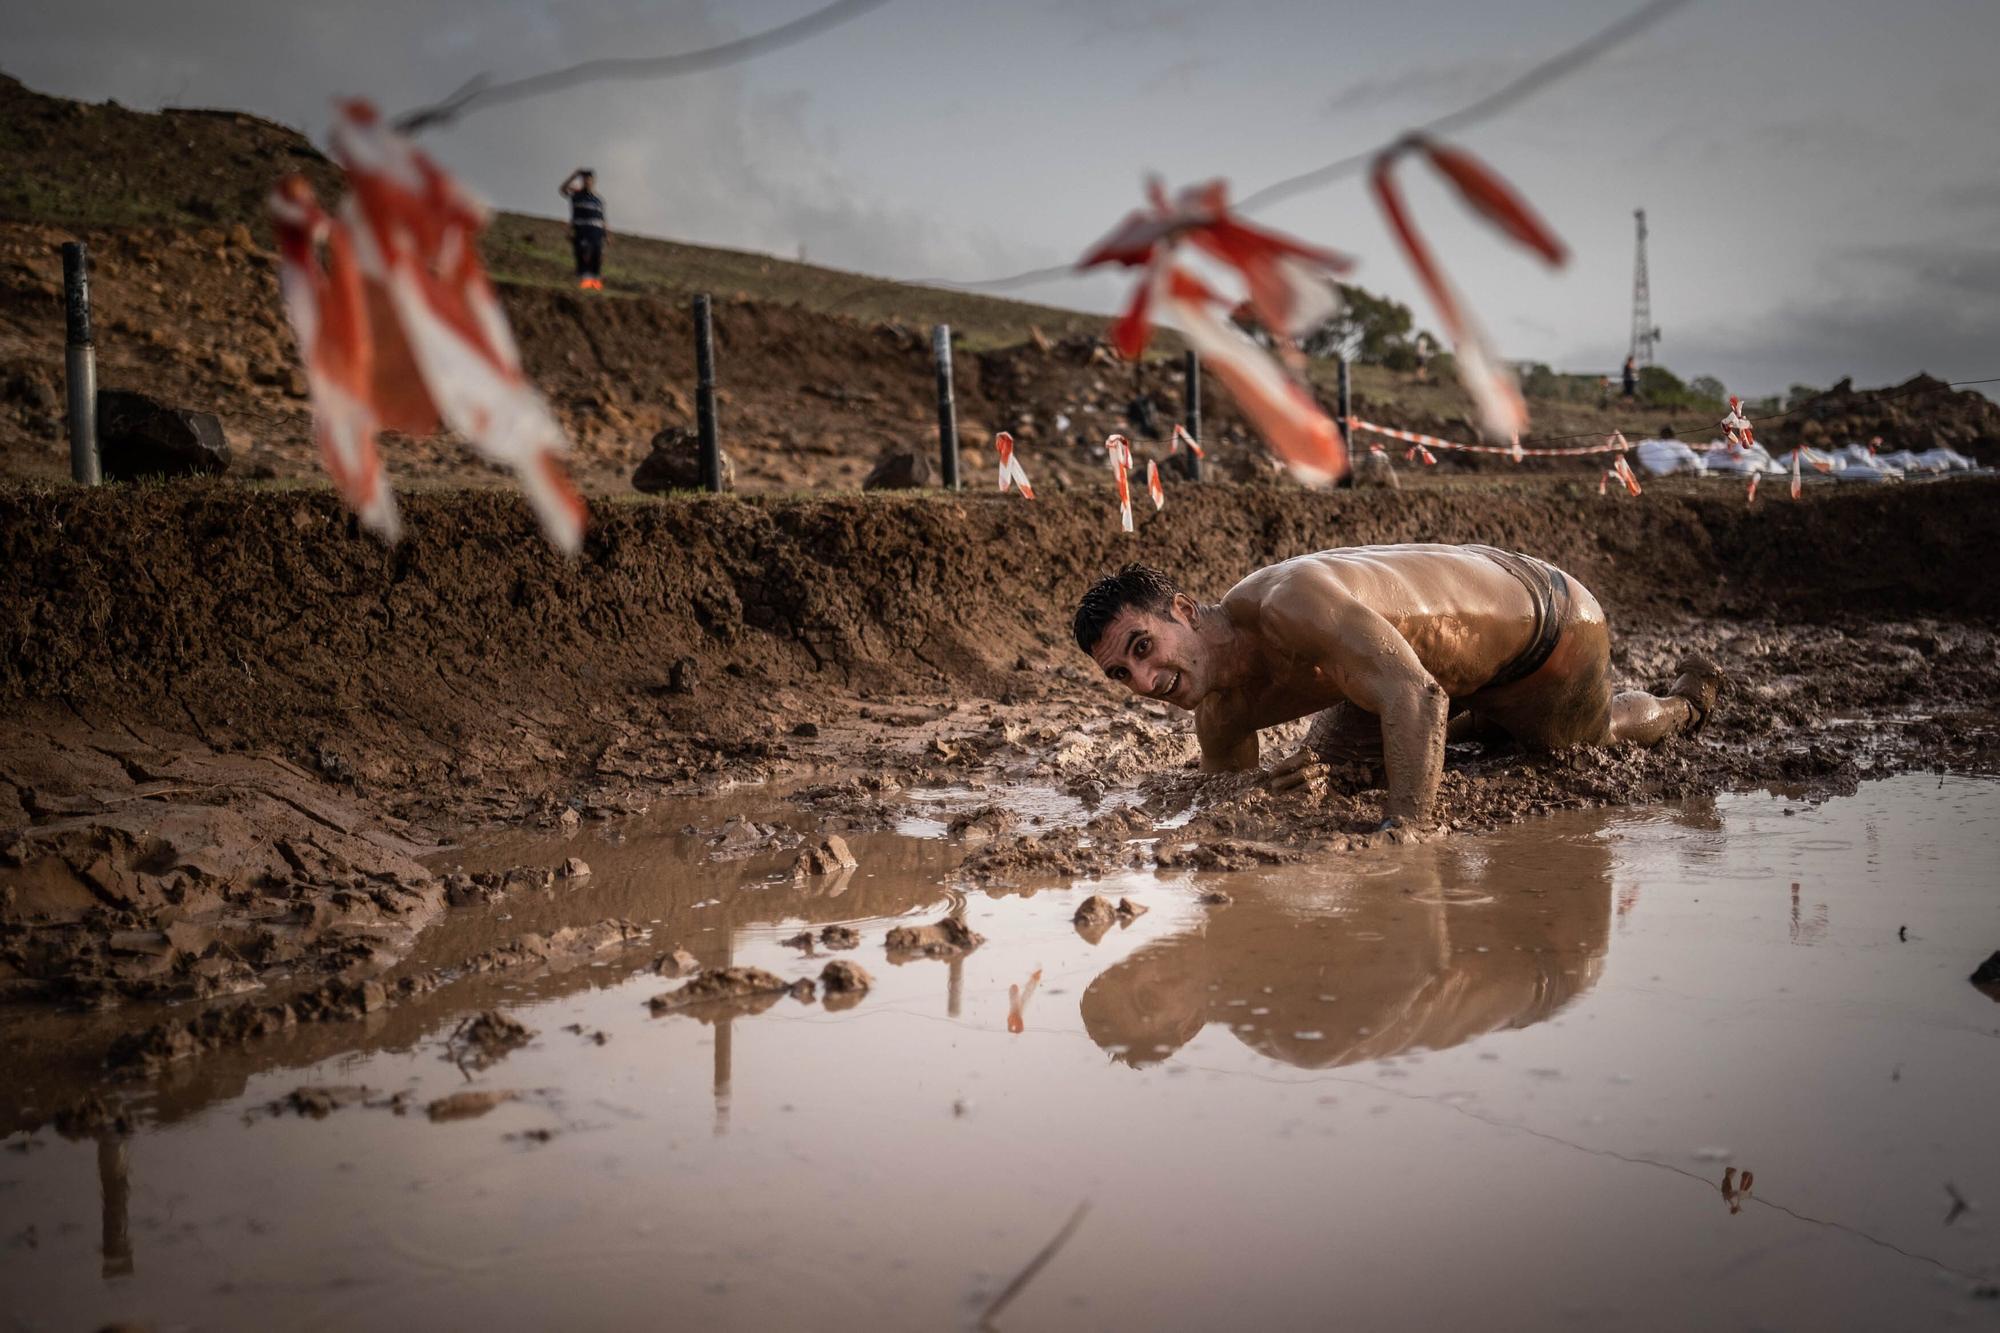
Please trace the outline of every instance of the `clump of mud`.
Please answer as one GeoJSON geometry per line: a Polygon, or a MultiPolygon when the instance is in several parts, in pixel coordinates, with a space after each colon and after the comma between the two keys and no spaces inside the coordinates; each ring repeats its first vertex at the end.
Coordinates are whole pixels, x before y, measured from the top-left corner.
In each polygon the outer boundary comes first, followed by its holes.
{"type": "Polygon", "coordinates": [[[943,959],[961,956],[982,944],[985,937],[973,930],[960,917],[948,916],[936,922],[918,926],[898,926],[888,932],[885,941],[887,952],[892,962],[908,961],[919,957],[943,959]]]}
{"type": "Polygon", "coordinates": [[[528,1043],[535,1034],[517,1019],[501,1011],[488,1009],[462,1021],[447,1041],[448,1057],[464,1068],[483,1069],[502,1059],[513,1050],[528,1043]]]}
{"type": "Polygon", "coordinates": [[[757,1002],[775,1003],[779,997],[792,992],[794,984],[760,968],[745,966],[704,969],[677,990],[651,998],[647,1005],[655,1015],[722,1003],[760,1007],[757,1002]]]}
{"type": "Polygon", "coordinates": [[[1092,943],[1098,942],[1115,925],[1126,926],[1147,911],[1146,907],[1122,896],[1115,904],[1101,895],[1093,894],[1084,900],[1073,913],[1072,921],[1079,934],[1092,943]]]}
{"type": "Polygon", "coordinates": [[[426,1114],[432,1122],[447,1122],[481,1117],[503,1104],[521,1099],[523,1094],[515,1090],[464,1090],[430,1102],[426,1107],[426,1114]]]}

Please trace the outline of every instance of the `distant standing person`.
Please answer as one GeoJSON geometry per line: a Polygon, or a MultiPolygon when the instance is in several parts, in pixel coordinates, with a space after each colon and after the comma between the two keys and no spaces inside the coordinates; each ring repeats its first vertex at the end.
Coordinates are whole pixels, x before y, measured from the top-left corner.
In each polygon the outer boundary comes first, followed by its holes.
{"type": "Polygon", "coordinates": [[[558,190],[569,201],[571,213],[567,231],[572,247],[579,289],[602,290],[601,269],[603,250],[608,238],[603,201],[594,191],[595,175],[591,168],[580,168],[568,175],[558,190]]]}
{"type": "Polygon", "coordinates": [[[1635,358],[1629,355],[1624,363],[1622,374],[1622,398],[1633,399],[1637,397],[1638,377],[1635,358]]]}

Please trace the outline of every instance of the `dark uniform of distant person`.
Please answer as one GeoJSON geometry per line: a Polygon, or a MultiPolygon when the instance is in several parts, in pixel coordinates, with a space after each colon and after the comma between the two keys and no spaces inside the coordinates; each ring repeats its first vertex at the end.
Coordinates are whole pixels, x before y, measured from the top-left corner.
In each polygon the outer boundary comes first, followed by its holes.
{"type": "Polygon", "coordinates": [[[572,247],[579,289],[602,290],[601,269],[603,251],[608,238],[603,201],[594,191],[594,172],[588,168],[581,168],[571,173],[558,189],[569,202],[571,213],[567,231],[572,247]]]}
{"type": "Polygon", "coordinates": [[[1590,591],[1560,570],[1538,559],[1485,546],[1410,544],[1327,550],[1254,571],[1212,605],[1199,604],[1161,572],[1136,564],[1101,579],[1086,592],[1074,617],[1074,638],[1110,678],[1133,692],[1192,711],[1204,772],[1257,768],[1260,730],[1316,714],[1305,748],[1272,772],[1280,787],[1301,781],[1315,762],[1380,760],[1386,771],[1385,823],[1432,821],[1447,737],[1497,732],[1535,750],[1631,743],[1647,746],[1705,725],[1723,681],[1713,664],[1696,655],[1683,660],[1668,696],[1612,691],[1607,619],[1590,591]]]}
{"type": "Polygon", "coordinates": [[[1638,375],[1635,358],[1629,355],[1623,366],[1621,381],[1622,388],[1621,397],[1628,399],[1636,399],[1638,387],[1638,375]]]}

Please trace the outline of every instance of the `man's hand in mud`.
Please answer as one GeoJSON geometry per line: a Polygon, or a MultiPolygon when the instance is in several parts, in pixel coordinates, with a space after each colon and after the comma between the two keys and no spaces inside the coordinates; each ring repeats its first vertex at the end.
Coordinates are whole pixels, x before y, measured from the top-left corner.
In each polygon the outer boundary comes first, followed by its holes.
{"type": "Polygon", "coordinates": [[[1303,787],[1315,792],[1323,791],[1329,772],[1328,767],[1311,747],[1307,745],[1264,771],[1263,780],[1268,790],[1276,795],[1303,787]]]}

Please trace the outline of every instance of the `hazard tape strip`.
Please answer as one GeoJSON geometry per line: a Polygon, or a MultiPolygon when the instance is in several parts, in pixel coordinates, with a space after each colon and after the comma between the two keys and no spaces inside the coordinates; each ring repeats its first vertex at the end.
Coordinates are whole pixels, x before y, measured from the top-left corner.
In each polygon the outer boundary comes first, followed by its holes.
{"type": "Polygon", "coordinates": [[[1518,459],[1526,457],[1576,457],[1625,452],[1631,447],[1620,434],[1612,434],[1604,444],[1561,448],[1522,447],[1517,441],[1509,446],[1467,444],[1415,432],[1384,426],[1354,418],[1348,418],[1350,434],[1355,431],[1364,431],[1405,442],[1414,446],[1465,452],[1504,455],[1518,459]]]}
{"type": "Polygon", "coordinates": [[[1123,531],[1132,533],[1135,529],[1130,489],[1129,475],[1133,460],[1129,442],[1124,436],[1115,434],[1108,437],[1105,446],[1114,470],[1117,495],[1120,503],[1121,525],[1123,531]]]}
{"type": "Polygon", "coordinates": [[[1032,501],[1035,497],[1030,482],[1015,453],[1015,444],[1010,432],[1002,431],[996,434],[994,442],[999,465],[999,489],[1001,493],[1007,492],[1012,484],[1018,486],[1022,498],[1032,501]]]}

